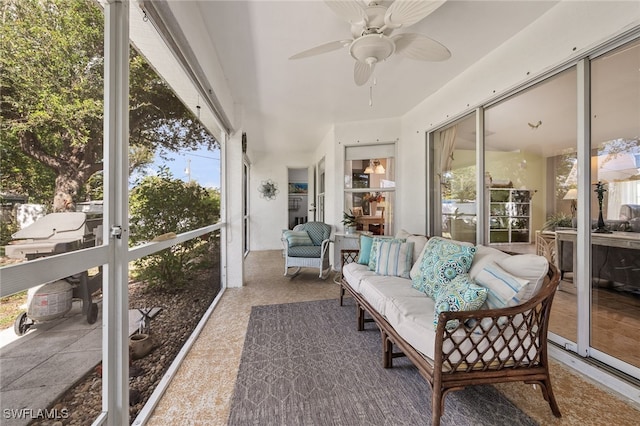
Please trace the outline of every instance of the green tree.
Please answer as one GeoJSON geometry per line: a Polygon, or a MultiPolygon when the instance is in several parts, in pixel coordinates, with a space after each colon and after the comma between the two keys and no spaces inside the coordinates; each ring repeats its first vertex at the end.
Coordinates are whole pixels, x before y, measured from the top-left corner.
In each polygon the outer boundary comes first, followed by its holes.
{"type": "MultiPolygon", "coordinates": [[[[220,198],[217,190],[208,190],[193,182],[186,183],[173,177],[167,168],[161,168],[156,176],[146,176],[136,183],[130,194],[130,243],[135,245],[172,232],[177,234],[196,229],[217,222],[220,217],[220,198]]],[[[136,270],[138,277],[146,281],[152,286],[158,286],[164,288],[178,288],[184,286],[191,277],[191,273],[207,260],[208,236],[202,236],[164,250],[136,261],[136,270]]]]}
{"type": "MultiPolygon", "coordinates": [[[[84,197],[88,180],[103,168],[103,13],[95,2],[90,0],[5,0],[1,3],[0,52],[1,92],[0,107],[2,114],[0,133],[2,148],[0,167],[3,190],[29,194],[35,200],[58,198],[59,194],[69,198],[84,197]]],[[[150,163],[154,153],[197,148],[201,146],[217,147],[217,143],[141,56],[132,48],[130,56],[130,136],[132,169],[150,163]]]]}

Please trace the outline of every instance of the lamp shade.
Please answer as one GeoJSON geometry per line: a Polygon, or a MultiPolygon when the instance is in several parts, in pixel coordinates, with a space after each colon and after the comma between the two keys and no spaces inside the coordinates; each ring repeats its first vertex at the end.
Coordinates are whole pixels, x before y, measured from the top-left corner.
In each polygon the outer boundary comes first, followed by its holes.
{"type": "Polygon", "coordinates": [[[572,188],[570,189],[569,189],[563,198],[565,200],[577,200],[577,194],[578,196],[577,190],[576,188],[572,188]]]}

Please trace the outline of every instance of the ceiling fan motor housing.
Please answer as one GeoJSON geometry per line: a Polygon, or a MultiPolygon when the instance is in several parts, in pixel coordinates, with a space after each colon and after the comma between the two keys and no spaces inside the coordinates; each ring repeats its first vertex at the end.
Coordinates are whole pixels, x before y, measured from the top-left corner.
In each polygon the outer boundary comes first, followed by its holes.
{"type": "MultiPolygon", "coordinates": [[[[380,34],[382,29],[385,27],[384,17],[388,8],[386,5],[373,4],[373,1],[364,11],[366,15],[366,22],[353,23],[351,30],[353,37],[356,38],[370,34],[380,34]]],[[[381,32],[389,36],[393,29],[386,29],[381,32]]]]}
{"type": "Polygon", "coordinates": [[[353,58],[363,63],[369,64],[383,61],[393,54],[395,50],[395,43],[388,37],[381,34],[369,34],[361,37],[353,41],[350,46],[350,53],[353,58]]]}

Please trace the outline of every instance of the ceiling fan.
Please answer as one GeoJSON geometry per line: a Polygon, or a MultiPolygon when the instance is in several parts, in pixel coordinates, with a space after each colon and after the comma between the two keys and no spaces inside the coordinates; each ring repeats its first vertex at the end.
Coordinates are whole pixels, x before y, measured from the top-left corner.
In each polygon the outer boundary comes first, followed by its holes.
{"type": "Polygon", "coordinates": [[[293,55],[288,59],[299,59],[317,55],[348,47],[350,55],[356,60],[354,71],[354,80],[357,85],[364,85],[370,78],[377,63],[385,60],[395,53],[411,59],[430,61],[442,61],[448,59],[451,55],[450,51],[440,43],[422,34],[414,33],[400,33],[392,35],[394,30],[412,25],[423,19],[443,4],[446,0],[403,0],[387,1],[377,0],[365,2],[364,0],[324,0],[333,12],[351,24],[351,31],[353,38],[329,42],[293,55]]]}

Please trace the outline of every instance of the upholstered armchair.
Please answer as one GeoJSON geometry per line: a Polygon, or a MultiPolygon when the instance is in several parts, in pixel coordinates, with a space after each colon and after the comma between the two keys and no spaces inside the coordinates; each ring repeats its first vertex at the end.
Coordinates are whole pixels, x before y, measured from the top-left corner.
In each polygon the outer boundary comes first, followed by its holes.
{"type": "Polygon", "coordinates": [[[291,230],[287,230],[283,232],[282,242],[284,247],[285,265],[284,275],[287,276],[289,268],[293,267],[297,268],[293,274],[293,276],[297,275],[303,267],[319,268],[319,278],[326,278],[330,268],[329,259],[329,245],[331,241],[332,226],[322,222],[308,222],[303,224],[297,225],[291,230]]]}

